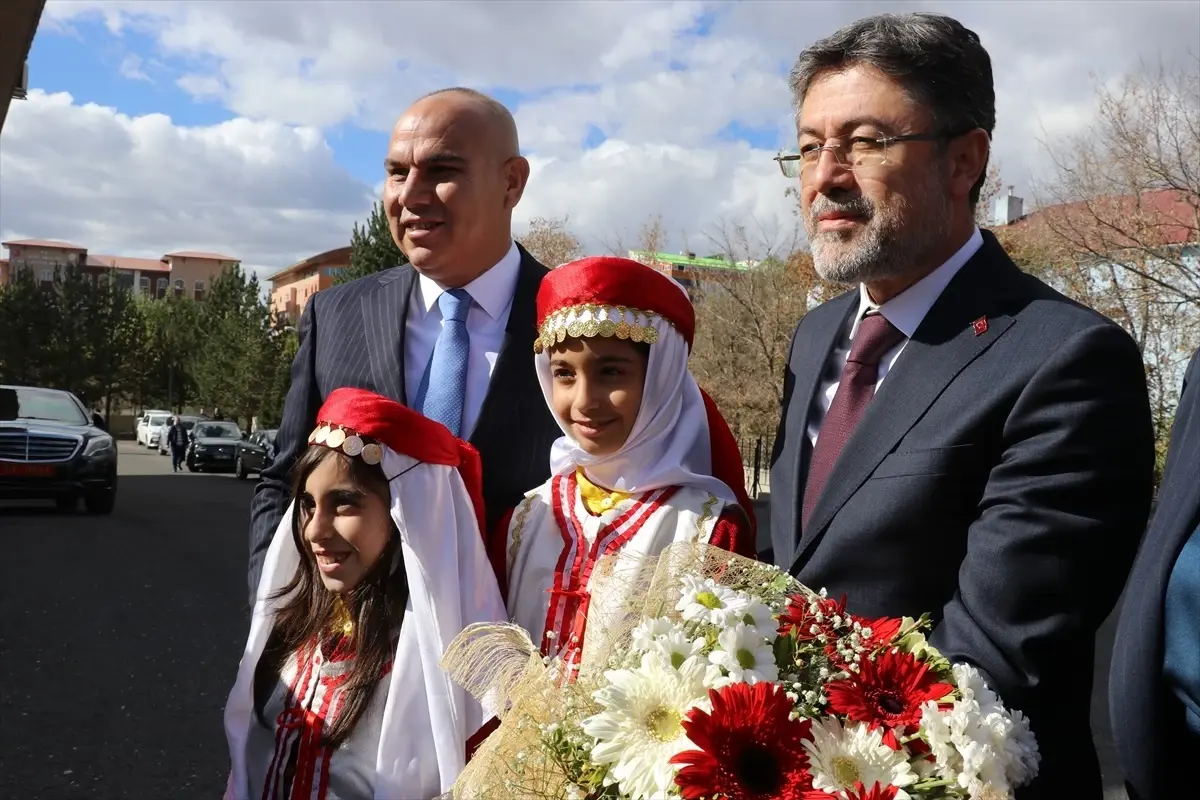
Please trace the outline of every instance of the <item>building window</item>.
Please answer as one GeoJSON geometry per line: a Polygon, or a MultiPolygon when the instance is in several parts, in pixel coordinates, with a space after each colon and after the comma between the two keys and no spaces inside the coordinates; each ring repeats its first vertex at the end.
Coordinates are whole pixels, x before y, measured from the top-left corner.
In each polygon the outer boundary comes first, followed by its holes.
{"type": "Polygon", "coordinates": [[[198,301],[202,301],[204,298],[205,284],[203,280],[196,280],[194,284],[194,298],[198,301]]]}
{"type": "Polygon", "coordinates": [[[44,283],[48,283],[53,282],[54,276],[53,271],[49,269],[43,269],[40,273],[40,281],[44,283]]]}
{"type": "Polygon", "coordinates": [[[167,292],[168,282],[168,278],[158,278],[156,288],[156,298],[161,299],[165,298],[167,292]]]}
{"type": "Polygon", "coordinates": [[[141,277],[139,280],[139,286],[140,294],[145,297],[150,295],[151,287],[151,282],[149,277],[141,277]]]}
{"type": "Polygon", "coordinates": [[[185,284],[183,280],[176,280],[174,283],[174,296],[177,298],[182,298],[185,288],[185,284]]]}

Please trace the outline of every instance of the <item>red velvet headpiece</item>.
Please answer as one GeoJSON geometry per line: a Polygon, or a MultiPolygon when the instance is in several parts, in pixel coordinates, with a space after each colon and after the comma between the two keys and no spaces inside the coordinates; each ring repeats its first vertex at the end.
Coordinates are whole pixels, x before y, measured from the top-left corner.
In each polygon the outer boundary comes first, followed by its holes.
{"type": "MultiPolygon", "coordinates": [[[[589,307],[624,309],[643,315],[654,314],[668,321],[691,347],[695,328],[695,313],[689,298],[683,290],[668,277],[650,267],[630,259],[610,257],[587,257],[556,268],[542,280],[537,299],[537,324],[540,333],[539,344],[544,344],[555,323],[560,327],[567,311],[589,307]]],[[[585,332],[580,335],[612,335],[642,341],[637,330],[633,330],[630,336],[619,333],[585,332]]]]}
{"type": "Polygon", "coordinates": [[[457,468],[471,498],[482,531],[486,530],[482,492],[482,470],[479,454],[472,445],[455,437],[446,427],[401,404],[368,390],[344,387],[334,390],[327,398],[317,415],[318,425],[309,437],[310,444],[325,446],[341,451],[352,457],[360,457],[369,464],[380,464],[382,453],[377,448],[382,445],[399,454],[406,455],[420,462],[457,468]]]}

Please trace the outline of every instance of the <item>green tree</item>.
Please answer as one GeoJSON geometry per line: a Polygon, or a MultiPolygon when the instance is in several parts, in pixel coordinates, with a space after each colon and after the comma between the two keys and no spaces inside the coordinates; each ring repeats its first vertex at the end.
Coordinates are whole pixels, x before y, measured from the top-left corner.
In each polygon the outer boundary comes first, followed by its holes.
{"type": "Polygon", "coordinates": [[[200,315],[205,344],[196,356],[194,375],[202,401],[247,424],[268,403],[277,378],[278,365],[285,340],[282,321],[274,318],[264,300],[256,277],[243,271],[239,264],[226,269],[212,285],[200,315]]]}
{"type": "Polygon", "coordinates": [[[29,270],[16,270],[7,285],[0,286],[0,381],[16,384],[39,384],[46,373],[46,363],[41,354],[47,350],[51,329],[45,324],[49,311],[46,294],[29,270]]]}
{"type": "Polygon", "coordinates": [[[337,277],[337,283],[343,283],[407,263],[408,259],[399,248],[392,237],[388,221],[381,202],[376,202],[368,219],[361,227],[356,222],[352,232],[350,266],[337,277]]]}
{"type": "Polygon", "coordinates": [[[93,333],[91,356],[88,366],[90,393],[95,403],[103,402],[105,418],[111,416],[114,400],[120,396],[130,393],[136,385],[136,378],[139,365],[135,359],[139,355],[145,327],[140,307],[128,289],[117,281],[114,272],[100,276],[94,287],[88,309],[90,316],[87,327],[93,333]]]}

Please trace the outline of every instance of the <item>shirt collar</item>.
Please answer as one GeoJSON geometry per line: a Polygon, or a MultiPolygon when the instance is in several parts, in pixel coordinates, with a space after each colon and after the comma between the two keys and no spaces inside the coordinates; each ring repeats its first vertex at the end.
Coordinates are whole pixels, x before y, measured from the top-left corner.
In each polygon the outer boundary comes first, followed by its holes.
{"type": "MultiPolygon", "coordinates": [[[[494,320],[498,321],[511,302],[519,276],[520,262],[520,253],[514,240],[504,258],[463,287],[475,302],[494,320]]],[[[421,294],[421,300],[426,313],[430,312],[445,289],[430,278],[419,272],[418,283],[421,294]]]]}
{"type": "Polygon", "coordinates": [[[850,332],[850,339],[854,337],[861,319],[868,311],[875,310],[881,314],[908,338],[912,337],[921,323],[950,281],[980,248],[984,242],[977,226],[968,241],[943,264],[920,280],[881,306],[871,300],[865,284],[860,284],[860,300],[858,312],[850,332]]]}

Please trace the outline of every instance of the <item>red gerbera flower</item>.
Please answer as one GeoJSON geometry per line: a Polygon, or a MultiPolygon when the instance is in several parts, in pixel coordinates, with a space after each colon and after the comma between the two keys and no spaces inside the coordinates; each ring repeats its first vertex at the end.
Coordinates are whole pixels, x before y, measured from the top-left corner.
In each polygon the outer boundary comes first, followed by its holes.
{"type": "MultiPolygon", "coordinates": [[[[893,785],[883,786],[876,781],[869,790],[860,782],[856,782],[854,790],[845,790],[847,800],[895,800],[898,788],[893,785]]],[[[804,793],[801,800],[828,800],[832,798],[840,798],[841,795],[832,794],[819,790],[812,790],[804,793]]]]}
{"type": "Polygon", "coordinates": [[[885,729],[884,742],[894,749],[900,749],[895,733],[920,724],[921,705],[928,700],[938,700],[953,691],[954,686],[937,682],[937,674],[911,654],[901,651],[884,651],[872,659],[866,659],[861,662],[859,672],[847,679],[831,682],[825,687],[830,709],[853,720],[867,723],[872,730],[881,727],[885,729]]]}
{"type": "Polygon", "coordinates": [[[780,625],[778,631],[781,635],[786,635],[794,630],[799,640],[804,641],[815,640],[822,632],[831,638],[838,636],[833,628],[831,620],[833,616],[844,616],[847,599],[845,594],[838,602],[830,598],[820,597],[811,600],[803,595],[792,595],[783,615],[779,617],[780,625]],[[819,622],[814,614],[810,611],[810,606],[814,601],[818,606],[817,612],[822,618],[819,622]],[[814,626],[818,629],[816,633],[811,632],[814,626]]]}
{"type": "Polygon", "coordinates": [[[699,749],[681,752],[671,758],[671,763],[683,765],[675,779],[685,800],[720,797],[730,800],[801,800],[804,791],[811,788],[808,754],[802,743],[810,737],[811,720],[791,720],[792,703],[778,685],[760,682],[752,686],[740,682],[709,692],[712,705],[712,714],[693,709],[681,723],[689,738],[699,749]]]}
{"type": "Polygon", "coordinates": [[[863,643],[868,652],[891,643],[902,627],[903,619],[883,617],[874,619],[853,616],[851,620],[859,622],[862,627],[871,629],[871,636],[864,639],[863,643]]]}

